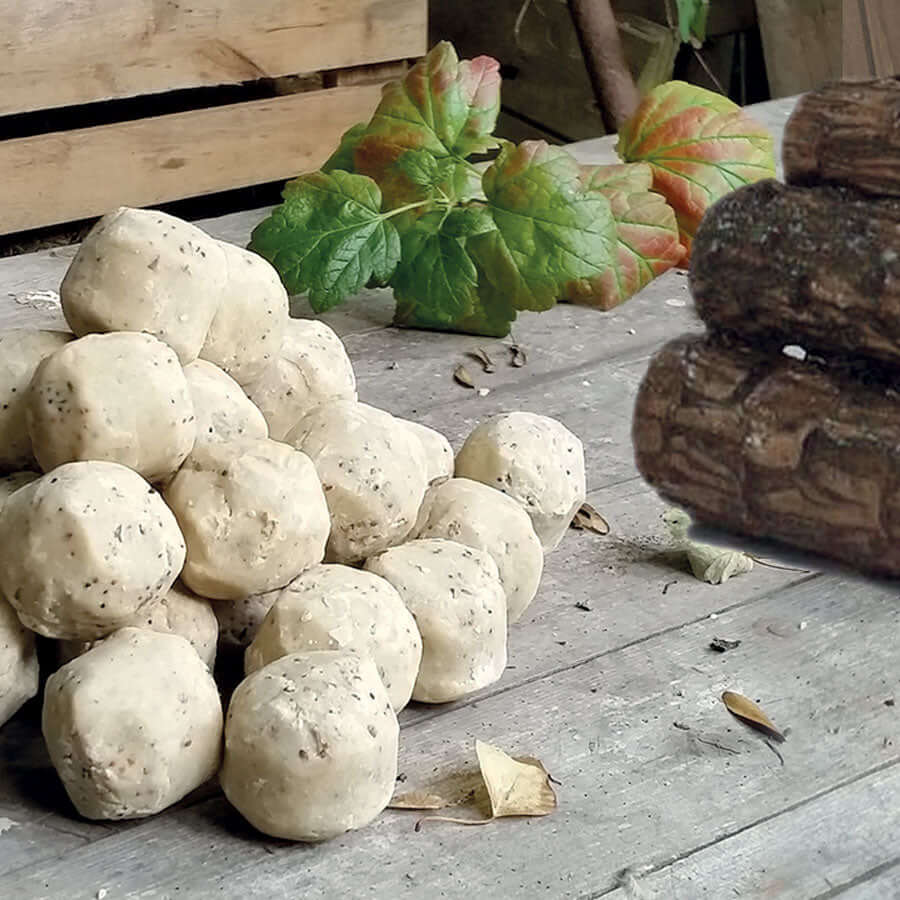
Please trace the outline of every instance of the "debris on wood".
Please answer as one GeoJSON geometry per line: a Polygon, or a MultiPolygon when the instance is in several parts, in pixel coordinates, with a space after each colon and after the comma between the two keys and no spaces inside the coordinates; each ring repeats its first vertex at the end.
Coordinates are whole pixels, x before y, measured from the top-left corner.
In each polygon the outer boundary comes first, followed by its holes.
{"type": "Polygon", "coordinates": [[[663,586],[662,591],[662,595],[666,595],[670,587],[678,584],[678,579],[666,582],[663,586]]]}
{"type": "Polygon", "coordinates": [[[389,806],[396,809],[436,810],[454,806],[468,805],[476,808],[482,815],[478,818],[442,816],[425,816],[414,825],[417,832],[425,821],[442,821],[465,825],[485,825],[500,817],[519,816],[544,816],[554,811],[558,800],[551,784],[553,780],[540,761],[532,757],[513,758],[497,747],[477,740],[475,747],[480,770],[454,773],[426,789],[395,795],[389,806]]]}
{"type": "Polygon", "coordinates": [[[742,552],[692,541],[687,535],[691,524],[691,518],[685,511],[672,507],[663,514],[663,519],[669,529],[677,548],[685,552],[693,574],[698,579],[714,585],[722,584],[730,578],[750,571],[753,567],[753,560],[746,554],[742,552]]]}
{"type": "Polygon", "coordinates": [[[772,722],[759,706],[751,700],[741,694],[726,690],[720,697],[728,710],[739,719],[763,732],[776,741],[783,743],[785,736],[772,722]]]}
{"type": "Polygon", "coordinates": [[[892,707],[895,706],[895,701],[893,697],[892,697],[890,698],[889,698],[884,701],[884,705],[888,707],[892,707]]]}
{"type": "Polygon", "coordinates": [[[468,371],[463,365],[458,365],[454,371],[453,376],[454,380],[459,384],[465,387],[473,389],[475,388],[475,384],[470,373],[468,371]]]}
{"type": "Polygon", "coordinates": [[[398,368],[398,364],[396,361],[392,361],[387,365],[387,369],[390,370],[395,370],[398,368]]]}
{"type": "Polygon", "coordinates": [[[484,387],[476,389],[478,396],[483,397],[487,396],[490,392],[490,388],[484,387]]]}
{"type": "Polygon", "coordinates": [[[514,367],[524,367],[527,363],[527,355],[524,348],[517,344],[513,344],[510,348],[512,356],[511,359],[511,365],[514,367]]]}
{"type": "Polygon", "coordinates": [[[584,611],[592,611],[593,609],[590,601],[585,599],[575,602],[575,608],[584,611]]]}
{"type": "Polygon", "coordinates": [[[741,640],[730,640],[717,637],[713,637],[713,638],[709,645],[711,650],[722,653],[735,649],[741,645],[741,640]]]}
{"type": "Polygon", "coordinates": [[[577,512],[576,512],[570,525],[573,529],[590,531],[598,534],[605,535],[609,533],[609,525],[605,518],[600,514],[588,503],[583,503],[577,512]]]}
{"type": "Polygon", "coordinates": [[[470,351],[467,355],[480,363],[485,374],[490,374],[496,370],[493,362],[484,349],[479,348],[473,351],[470,351]]]}

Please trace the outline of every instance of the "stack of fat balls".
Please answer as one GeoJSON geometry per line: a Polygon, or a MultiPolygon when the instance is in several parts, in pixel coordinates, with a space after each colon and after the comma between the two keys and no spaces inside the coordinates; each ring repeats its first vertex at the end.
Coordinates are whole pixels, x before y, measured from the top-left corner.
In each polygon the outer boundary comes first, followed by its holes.
{"type": "Polygon", "coordinates": [[[0,725],[39,689],[35,635],[54,640],[59,664],[44,688],[42,726],[49,755],[78,813],[93,819],[126,819],[158,813],[216,774],[228,799],[260,832],[305,842],[324,840],[371,822],[390,801],[397,773],[399,712],[410,700],[444,704],[496,683],[507,665],[507,628],[524,614],[538,591],[545,553],[555,549],[585,496],[584,448],[560,422],[524,411],[498,415],[473,430],[456,457],[444,435],[360,402],[350,361],[336,333],[320,321],[291,318],[279,276],[264,259],[160,212],[122,208],[101,219],[82,244],[60,287],[63,311],[71,332],[16,330],[0,334],[0,725]],[[213,673],[216,651],[226,644],[244,649],[244,679],[232,694],[226,715],[213,673]]]}

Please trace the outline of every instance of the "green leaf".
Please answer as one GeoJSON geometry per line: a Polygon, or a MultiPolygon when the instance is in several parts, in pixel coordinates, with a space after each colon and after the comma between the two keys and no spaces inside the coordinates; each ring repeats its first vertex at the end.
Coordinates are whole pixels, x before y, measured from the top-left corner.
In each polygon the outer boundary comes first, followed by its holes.
{"type": "MultiPolygon", "coordinates": [[[[441,186],[453,199],[466,200],[479,195],[480,176],[465,159],[470,153],[497,146],[491,135],[499,110],[499,63],[487,56],[460,62],[451,44],[441,41],[400,80],[387,85],[372,119],[354,147],[354,169],[373,178],[381,185],[387,207],[394,207],[428,197],[427,188],[413,178],[399,161],[409,150],[429,154],[439,161],[450,160],[442,174],[441,186]]],[[[415,177],[424,177],[418,166],[415,177]]]]}
{"type": "Polygon", "coordinates": [[[676,0],[680,37],[683,43],[691,43],[696,46],[701,47],[706,38],[706,26],[709,8],[709,0],[676,0]]]}
{"type": "Polygon", "coordinates": [[[446,183],[454,177],[457,161],[450,157],[446,157],[439,159],[427,151],[421,150],[408,150],[403,153],[394,164],[394,169],[402,173],[415,185],[428,188],[437,188],[446,183]]]}
{"type": "Polygon", "coordinates": [[[355,172],[354,154],[359,141],[365,133],[367,127],[365,123],[358,123],[346,131],[342,136],[337,149],[321,168],[322,172],[330,172],[336,170],[340,170],[351,173],[355,172]]]}
{"type": "Polygon", "coordinates": [[[496,295],[505,295],[515,310],[541,310],[550,308],[559,297],[564,296],[566,283],[574,279],[592,277],[612,264],[616,246],[615,225],[608,201],[598,193],[584,194],[579,180],[580,168],[574,159],[563,150],[540,141],[526,141],[516,147],[505,145],[498,157],[485,174],[483,183],[489,209],[498,229],[470,239],[469,244],[472,254],[496,295]]]}
{"type": "Polygon", "coordinates": [[[775,176],[772,135],[725,96],[682,82],[674,81],[658,86],[644,98],[634,115],[620,128],[616,152],[627,162],[647,162],[652,169],[654,190],[662,194],[675,211],[679,225],[681,242],[689,253],[693,236],[707,208],[719,198],[742,185],[775,176]]]}
{"type": "MultiPolygon", "coordinates": [[[[391,282],[399,309],[414,311],[416,319],[432,323],[430,327],[446,326],[471,313],[478,280],[477,270],[465,247],[465,240],[447,233],[443,229],[447,215],[441,210],[435,210],[420,217],[401,235],[401,260],[395,271],[391,282]]],[[[455,210],[458,218],[464,214],[464,210],[455,210]]]]}
{"type": "Polygon", "coordinates": [[[623,302],[660,274],[680,262],[685,250],[680,243],[675,213],[662,196],[649,190],[652,179],[651,167],[643,162],[613,166],[582,167],[582,181],[589,191],[597,191],[607,198],[615,220],[617,239],[616,257],[612,266],[592,278],[575,280],[568,285],[568,296],[572,301],[605,309],[610,309],[623,302]]]}
{"type": "Polygon", "coordinates": [[[388,220],[389,215],[381,212],[381,193],[376,183],[365,176],[335,170],[328,173],[318,172],[302,176],[288,183],[283,194],[284,202],[253,230],[250,248],[270,261],[278,271],[288,291],[293,294],[308,293],[310,304],[317,313],[327,310],[359,291],[371,278],[383,283],[390,278],[400,258],[400,239],[394,224],[388,220]]]}

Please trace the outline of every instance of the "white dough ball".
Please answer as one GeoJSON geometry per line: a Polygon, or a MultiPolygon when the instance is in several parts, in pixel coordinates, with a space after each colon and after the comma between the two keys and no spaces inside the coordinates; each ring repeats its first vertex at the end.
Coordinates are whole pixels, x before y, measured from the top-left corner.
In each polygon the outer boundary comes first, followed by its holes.
{"type": "Polygon", "coordinates": [[[529,515],[546,553],[557,547],[586,496],[585,465],[582,442],[560,422],[552,418],[528,412],[513,412],[496,416],[477,426],[467,438],[456,459],[456,476],[480,481],[503,492],[519,502],[529,515]]]}
{"type": "Polygon", "coordinates": [[[235,380],[217,366],[202,359],[198,359],[183,368],[192,402],[196,421],[197,441],[227,441],[242,437],[264,439],[268,437],[268,429],[265,419],[260,411],[249,399],[235,380]]]}
{"type": "Polygon", "coordinates": [[[225,254],[217,242],[194,225],[162,212],[123,207],[103,217],[84,239],[59,288],[63,312],[72,331],[79,336],[94,332],[146,332],[171,345],[183,365],[198,357],[223,295],[226,282],[225,254]]]}
{"type": "Polygon", "coordinates": [[[285,444],[265,439],[240,438],[233,441],[198,445],[165,491],[165,498],[178,520],[187,544],[187,558],[181,577],[185,584],[202,596],[218,600],[232,600],[286,585],[300,572],[322,561],[330,526],[328,510],[315,468],[307,456],[285,444]]]}
{"type": "MultiPolygon", "coordinates": [[[[211,671],[214,667],[218,637],[218,621],[209,601],[191,592],[176,582],[165,595],[150,607],[142,610],[127,623],[128,627],[140,628],[166,634],[176,634],[187,640],[211,671]]],[[[65,663],[89,650],[104,638],[94,641],[85,642],[73,641],[59,641],[60,662],[65,663]]]]}
{"type": "Polygon", "coordinates": [[[423,654],[412,697],[418,702],[441,703],[456,700],[496,682],[503,674],[507,661],[507,621],[506,598],[496,564],[487,552],[442,539],[415,540],[368,559],[364,568],[391,582],[412,614],[422,637],[423,654]]]}
{"type": "Polygon", "coordinates": [[[7,331],[0,331],[0,471],[22,469],[32,465],[34,460],[26,417],[28,386],[41,360],[60,348],[74,337],[67,332],[16,329],[7,331]]]}
{"type": "Polygon", "coordinates": [[[184,637],[135,628],[123,628],[52,674],[45,687],[42,726],[49,756],[79,814],[91,819],[123,819],[149,816],[169,807],[217,773],[224,719],[218,689],[207,667],[184,637]]]}
{"type": "Polygon", "coordinates": [[[506,495],[477,481],[455,477],[434,488],[427,519],[420,533],[419,538],[444,538],[486,551],[497,565],[507,600],[507,621],[511,624],[518,620],[533,600],[538,589],[543,568],[543,550],[527,514],[519,504],[506,495]]]}
{"type": "Polygon", "coordinates": [[[127,624],[136,614],[152,606],[172,586],[185,560],[185,545],[175,518],[158,493],[133,470],[112,462],[76,462],[63,465],[14,493],[0,510],[0,592],[12,603],[25,626],[45,636],[63,639],[92,640],[127,624]]]}
{"type": "Polygon", "coordinates": [[[10,719],[26,701],[37,694],[39,682],[39,670],[34,633],[23,625],[12,606],[0,596],[0,726],[10,719]]]}
{"type": "Polygon", "coordinates": [[[213,611],[218,621],[219,631],[219,643],[224,648],[246,648],[253,640],[266,616],[280,593],[280,589],[245,596],[234,600],[216,601],[212,604],[213,611]]]}
{"type": "Polygon", "coordinates": [[[280,351],[272,364],[255,381],[245,386],[249,397],[262,411],[269,425],[270,437],[281,441],[301,418],[318,405],[335,400],[357,400],[355,375],[343,344],[335,332],[326,324],[317,320],[290,318],[287,323],[280,351]]]}
{"type": "Polygon", "coordinates": [[[285,439],[306,453],[314,463],[325,492],[332,523],[327,559],[341,563],[355,562],[402,542],[412,532],[428,483],[428,464],[421,442],[402,421],[381,410],[347,399],[321,405],[305,416],[285,439]]]}
{"type": "Polygon", "coordinates": [[[40,473],[29,471],[19,471],[0,477],[0,507],[1,509],[11,495],[20,488],[36,480],[41,477],[40,473]]]}
{"type": "Polygon", "coordinates": [[[409,702],[422,654],[422,642],[415,621],[395,588],[378,575],[341,565],[319,565],[302,574],[281,591],[245,654],[245,670],[248,674],[283,656],[295,652],[317,650],[351,650],[374,660],[396,713],[409,702]]]}
{"type": "Polygon", "coordinates": [[[397,775],[399,725],[373,661],[347,651],[315,651],[284,656],[249,676],[235,690],[226,716],[224,761],[219,780],[226,797],[257,830],[274,837],[309,842],[324,841],[369,824],[390,803],[397,775]]]}
{"type": "Polygon", "coordinates": [[[449,479],[454,474],[454,457],[452,448],[446,437],[434,429],[414,421],[400,418],[399,421],[403,422],[421,442],[425,452],[426,466],[426,474],[430,486],[449,479]]]}
{"type": "Polygon", "coordinates": [[[227,242],[216,242],[224,254],[227,275],[221,300],[199,355],[220,367],[240,384],[246,384],[259,377],[278,355],[289,314],[288,296],[277,272],[269,262],[256,254],[227,242]]]}
{"type": "Polygon", "coordinates": [[[28,392],[27,418],[34,454],[45,472],[67,462],[79,460],[105,460],[127,465],[152,482],[170,478],[191,451],[196,435],[194,410],[184,373],[172,348],[148,334],[130,333],[91,335],[72,341],[43,360],[36,370],[28,392]]]}

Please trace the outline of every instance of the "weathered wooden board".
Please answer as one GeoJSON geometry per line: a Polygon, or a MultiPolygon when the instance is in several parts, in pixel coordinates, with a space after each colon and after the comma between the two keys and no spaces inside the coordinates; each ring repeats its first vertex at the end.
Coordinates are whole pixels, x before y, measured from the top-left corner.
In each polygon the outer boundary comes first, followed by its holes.
{"type": "Polygon", "coordinates": [[[893,76],[900,73],[900,23],[895,0],[843,0],[842,65],[842,77],[862,79],[893,76]]]}
{"type": "Polygon", "coordinates": [[[0,115],[192,87],[224,84],[417,56],[425,52],[427,0],[318,0],[314,3],[285,0],[194,0],[190,4],[167,0],[72,0],[63,3],[58,0],[0,0],[0,28],[4,52],[0,62],[0,115]]]}
{"type": "MultiPolygon", "coordinates": [[[[889,677],[899,610],[892,593],[825,577],[652,637],[540,680],[404,729],[401,768],[410,787],[470,760],[475,737],[492,739],[510,750],[539,755],[559,782],[560,809],[547,819],[499,822],[479,832],[436,823],[413,834],[414,814],[388,813],[367,830],[315,848],[257,840],[220,796],[114,833],[37,867],[27,866],[0,877],[0,896],[88,898],[104,887],[115,897],[213,896],[224,890],[241,897],[353,895],[364,888],[370,897],[471,895],[580,897],[599,896],[615,887],[615,873],[630,865],[660,867],[672,858],[735,836],[898,763],[896,712],[883,703],[897,690],[896,676],[889,677]],[[790,737],[780,748],[785,765],[761,739],[732,720],[717,697],[726,687],[756,697],[790,737]],[[715,656],[704,647],[714,633],[744,638],[740,649],[715,656]],[[759,623],[780,615],[794,627],[777,635],[759,623]]],[[[845,871],[840,858],[829,864],[845,871]]]]}
{"type": "Polygon", "coordinates": [[[4,200],[0,216],[0,234],[93,216],[121,205],[146,206],[289,177],[318,167],[326,159],[347,127],[370,116],[380,96],[380,84],[329,89],[64,132],[0,141],[0,172],[16,174],[4,187],[4,200]]]}

